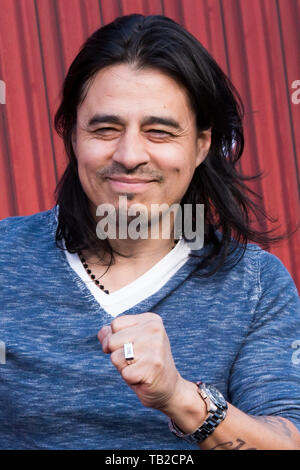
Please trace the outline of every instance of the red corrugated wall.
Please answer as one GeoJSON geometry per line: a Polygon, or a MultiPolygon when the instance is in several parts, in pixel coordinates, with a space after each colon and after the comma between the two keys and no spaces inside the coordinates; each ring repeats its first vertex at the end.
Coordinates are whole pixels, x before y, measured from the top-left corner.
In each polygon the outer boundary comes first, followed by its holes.
{"type": "MultiPolygon", "coordinates": [[[[0,104],[0,218],[15,215],[25,215],[48,209],[54,204],[53,191],[66,163],[62,144],[53,130],[53,116],[59,102],[59,94],[64,76],[79,48],[89,34],[102,25],[121,15],[133,13],[154,14],[165,14],[183,25],[202,42],[229,76],[239,91],[245,104],[246,147],[241,163],[242,170],[249,175],[263,170],[266,176],[252,187],[262,195],[265,209],[278,219],[283,228],[292,227],[299,219],[299,178],[300,122],[300,92],[292,101],[293,82],[300,79],[300,0],[0,0],[0,78],[6,85],[5,104],[0,104]]],[[[291,239],[271,249],[284,263],[300,289],[300,274],[296,267],[300,265],[299,231],[291,239]]],[[[263,229],[272,227],[269,222],[263,229]]]]}

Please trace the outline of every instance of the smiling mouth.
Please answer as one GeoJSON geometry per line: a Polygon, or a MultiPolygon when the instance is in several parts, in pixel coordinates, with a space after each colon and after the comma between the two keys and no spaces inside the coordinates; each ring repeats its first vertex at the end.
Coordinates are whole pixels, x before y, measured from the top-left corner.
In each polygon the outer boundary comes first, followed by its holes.
{"type": "Polygon", "coordinates": [[[115,176],[116,177],[108,177],[106,178],[112,189],[117,192],[127,192],[141,192],[148,188],[151,183],[156,182],[156,180],[151,179],[143,179],[123,177],[119,177],[115,176]]]}
{"type": "Polygon", "coordinates": [[[150,179],[145,179],[133,178],[113,176],[114,177],[108,177],[107,179],[124,183],[132,184],[147,183],[155,181],[156,180],[150,179]]]}

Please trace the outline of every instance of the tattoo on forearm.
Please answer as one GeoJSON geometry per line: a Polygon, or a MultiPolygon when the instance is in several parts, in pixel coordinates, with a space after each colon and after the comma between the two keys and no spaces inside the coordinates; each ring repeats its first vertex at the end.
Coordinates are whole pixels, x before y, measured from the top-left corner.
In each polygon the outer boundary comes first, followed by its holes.
{"type": "Polygon", "coordinates": [[[224,442],[219,444],[208,450],[215,450],[219,447],[222,447],[224,451],[225,450],[258,450],[255,448],[246,448],[240,449],[246,444],[247,446],[246,442],[241,439],[238,438],[234,444],[233,441],[224,442]]]}
{"type": "Polygon", "coordinates": [[[265,423],[267,424],[275,430],[280,430],[282,433],[288,437],[292,437],[292,432],[284,418],[277,416],[255,416],[251,415],[252,418],[265,423]]]}
{"type": "MultiPolygon", "coordinates": [[[[288,425],[288,424],[285,418],[277,416],[257,416],[251,415],[251,419],[252,418],[268,425],[273,429],[277,431],[281,431],[285,435],[288,437],[292,437],[292,432],[288,425]]],[[[247,448],[247,443],[243,440],[238,438],[235,442],[231,441],[223,442],[218,444],[209,450],[257,450],[256,448],[247,448]]]]}

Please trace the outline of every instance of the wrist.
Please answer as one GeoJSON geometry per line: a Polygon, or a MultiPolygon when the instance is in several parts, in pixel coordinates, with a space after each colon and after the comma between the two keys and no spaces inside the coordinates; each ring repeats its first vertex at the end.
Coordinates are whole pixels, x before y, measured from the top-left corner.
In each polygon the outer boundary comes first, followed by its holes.
{"type": "Polygon", "coordinates": [[[228,406],[226,401],[222,394],[211,384],[206,384],[200,381],[197,384],[199,394],[205,403],[206,409],[208,414],[204,421],[193,431],[189,432],[185,432],[171,419],[169,422],[169,427],[171,432],[176,435],[176,437],[184,439],[191,443],[201,443],[214,432],[217,427],[226,417],[228,406]]]}
{"type": "Polygon", "coordinates": [[[165,414],[185,433],[188,434],[194,432],[205,420],[208,415],[206,405],[204,401],[199,394],[197,385],[184,379],[181,379],[176,388],[172,397],[165,408],[160,410],[165,414]]]}

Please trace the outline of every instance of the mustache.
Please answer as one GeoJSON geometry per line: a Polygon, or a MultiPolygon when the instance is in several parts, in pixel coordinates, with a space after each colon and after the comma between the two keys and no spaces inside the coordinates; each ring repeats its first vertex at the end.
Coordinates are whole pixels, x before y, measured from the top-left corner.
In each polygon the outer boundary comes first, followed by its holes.
{"type": "Polygon", "coordinates": [[[136,168],[130,169],[127,168],[122,165],[113,163],[111,166],[103,168],[96,173],[100,177],[105,178],[115,176],[113,177],[120,176],[118,177],[130,175],[151,180],[163,181],[163,177],[162,173],[154,169],[143,167],[136,168]]]}

